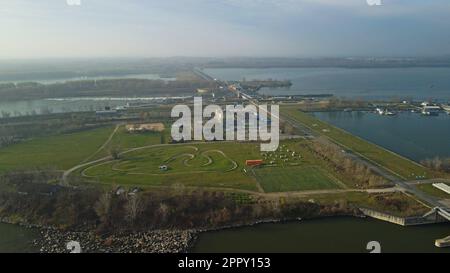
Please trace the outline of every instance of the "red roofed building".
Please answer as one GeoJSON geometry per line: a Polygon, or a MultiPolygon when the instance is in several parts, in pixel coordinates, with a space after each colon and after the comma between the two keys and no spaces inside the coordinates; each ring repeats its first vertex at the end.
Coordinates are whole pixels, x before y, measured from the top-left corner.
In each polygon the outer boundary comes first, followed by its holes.
{"type": "Polygon", "coordinates": [[[247,160],[246,163],[247,166],[259,166],[263,164],[263,160],[247,160]]]}

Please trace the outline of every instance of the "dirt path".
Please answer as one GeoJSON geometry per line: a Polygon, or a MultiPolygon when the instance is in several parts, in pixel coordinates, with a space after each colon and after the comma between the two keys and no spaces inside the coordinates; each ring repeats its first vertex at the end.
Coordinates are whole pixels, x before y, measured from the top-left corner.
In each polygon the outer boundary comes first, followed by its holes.
{"type": "Polygon", "coordinates": [[[121,125],[119,124],[118,124],[105,142],[99,149],[90,156],[81,162],[83,163],[87,162],[93,158],[104,149],[107,147],[112,140],[115,135],[119,129],[121,125]]]}

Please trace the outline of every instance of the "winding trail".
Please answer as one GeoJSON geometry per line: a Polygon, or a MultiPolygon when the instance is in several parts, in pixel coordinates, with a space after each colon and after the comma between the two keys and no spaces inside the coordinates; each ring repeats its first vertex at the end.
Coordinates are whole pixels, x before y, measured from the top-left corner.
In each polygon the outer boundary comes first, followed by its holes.
{"type": "Polygon", "coordinates": [[[118,132],[119,128],[123,125],[119,124],[118,124],[105,142],[99,149],[90,156],[81,162],[83,163],[87,162],[93,158],[100,152],[106,148],[112,140],[115,135],[118,132]]]}
{"type": "MultiPolygon", "coordinates": [[[[69,186],[68,178],[71,174],[80,169],[88,167],[95,164],[102,163],[106,164],[105,160],[106,161],[113,161],[112,156],[107,156],[93,161],[87,162],[83,162],[73,167],[68,170],[64,171],[60,184],[62,186],[69,186]]],[[[211,142],[199,142],[197,143],[190,143],[191,146],[187,146],[187,143],[173,144],[157,144],[133,148],[122,152],[118,155],[121,156],[134,152],[154,148],[166,147],[181,146],[185,146],[193,148],[197,151],[200,149],[191,145],[211,145],[217,143],[211,142]]],[[[222,155],[233,163],[233,167],[230,171],[234,170],[238,168],[238,164],[234,161],[229,158],[226,154],[219,150],[210,150],[212,151],[216,151],[222,154],[222,155]]],[[[107,139],[106,146],[109,142],[107,139]]],[[[114,135],[112,133],[111,140],[114,135]]]]}
{"type": "Polygon", "coordinates": [[[230,169],[225,171],[226,172],[230,172],[236,170],[238,167],[238,163],[227,156],[223,151],[219,150],[207,150],[209,151],[205,151],[203,154],[214,152],[221,154],[224,158],[230,161],[233,165],[234,166],[230,169]]]}
{"type": "Polygon", "coordinates": [[[89,165],[101,162],[112,157],[106,157],[93,161],[88,162],[90,161],[89,160],[96,156],[99,152],[106,148],[112,140],[115,135],[119,129],[121,125],[122,124],[117,124],[115,128],[108,138],[98,150],[96,151],[90,156],[84,160],[78,165],[70,169],[63,172],[62,178],[59,184],[62,186],[69,186],[69,185],[67,181],[68,176],[75,171],[81,168],[89,166],[89,165]]]}

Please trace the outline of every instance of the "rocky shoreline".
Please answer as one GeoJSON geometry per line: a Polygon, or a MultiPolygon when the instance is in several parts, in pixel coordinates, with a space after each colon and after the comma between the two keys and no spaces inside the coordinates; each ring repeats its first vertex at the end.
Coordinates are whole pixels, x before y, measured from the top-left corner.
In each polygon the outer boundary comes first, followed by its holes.
{"type": "MultiPolygon", "coordinates": [[[[211,232],[248,226],[253,226],[261,224],[289,222],[294,221],[302,221],[302,218],[288,219],[268,219],[242,224],[229,225],[218,228],[197,230],[157,230],[141,232],[123,232],[115,234],[100,236],[94,232],[89,230],[81,231],[64,231],[57,228],[34,225],[21,222],[19,223],[11,221],[7,218],[0,218],[1,223],[20,225],[25,228],[34,229],[39,232],[40,238],[34,240],[30,243],[41,253],[69,253],[72,251],[68,247],[69,242],[78,242],[82,253],[188,253],[194,246],[199,234],[205,232],[211,232]]],[[[361,217],[361,215],[353,214],[354,217],[361,217]]]]}
{"type": "Polygon", "coordinates": [[[66,232],[55,229],[40,229],[41,238],[33,241],[33,245],[40,249],[40,253],[70,253],[71,251],[67,246],[68,243],[73,241],[79,243],[82,253],[185,253],[190,247],[195,240],[197,235],[196,231],[160,230],[143,232],[121,233],[103,237],[95,235],[93,232],[66,232]]]}
{"type": "Polygon", "coordinates": [[[31,224],[21,221],[17,222],[7,218],[0,218],[0,223],[16,225],[29,229],[36,230],[39,234],[39,238],[29,243],[41,253],[70,253],[71,251],[67,246],[68,243],[73,241],[79,243],[81,248],[81,253],[185,253],[192,247],[195,242],[199,232],[195,230],[159,230],[140,232],[125,232],[103,236],[96,235],[94,231],[64,231],[57,228],[31,224]]]}

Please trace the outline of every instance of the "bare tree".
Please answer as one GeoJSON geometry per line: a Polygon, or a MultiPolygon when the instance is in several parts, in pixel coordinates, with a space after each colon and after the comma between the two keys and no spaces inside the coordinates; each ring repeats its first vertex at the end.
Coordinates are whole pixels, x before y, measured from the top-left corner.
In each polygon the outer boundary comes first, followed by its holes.
{"type": "Polygon", "coordinates": [[[106,193],[102,194],[97,202],[94,207],[95,211],[97,215],[101,220],[102,222],[106,223],[109,217],[109,216],[111,209],[112,197],[110,193],[106,193]]]}
{"type": "Polygon", "coordinates": [[[170,211],[170,207],[164,203],[161,203],[159,208],[158,211],[160,213],[162,220],[162,222],[165,222],[168,218],[170,211]]]}
{"type": "Polygon", "coordinates": [[[142,199],[140,195],[136,194],[134,195],[128,196],[126,206],[126,218],[130,223],[134,223],[139,216],[140,216],[144,209],[144,207],[142,199]]]}
{"type": "Polygon", "coordinates": [[[121,150],[119,146],[117,145],[112,145],[110,146],[108,151],[110,156],[115,160],[121,159],[120,158],[120,152],[121,150]]]}

